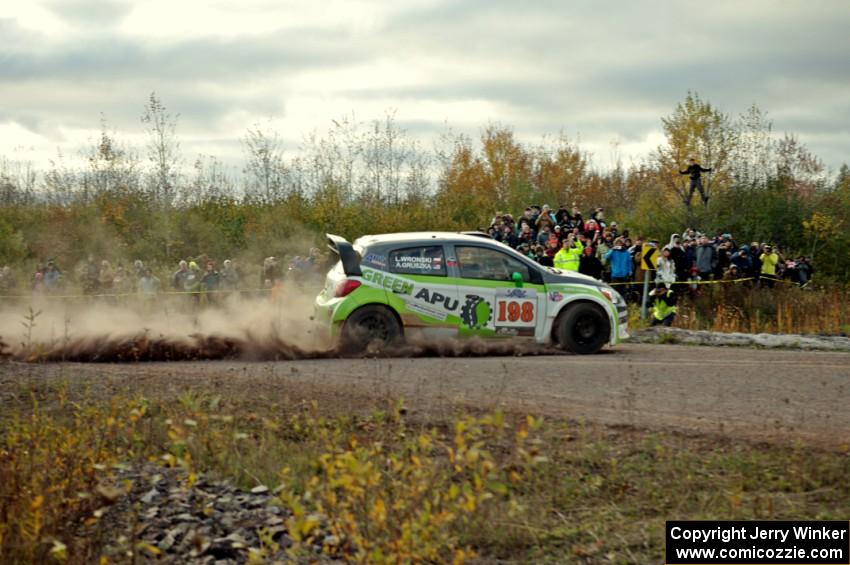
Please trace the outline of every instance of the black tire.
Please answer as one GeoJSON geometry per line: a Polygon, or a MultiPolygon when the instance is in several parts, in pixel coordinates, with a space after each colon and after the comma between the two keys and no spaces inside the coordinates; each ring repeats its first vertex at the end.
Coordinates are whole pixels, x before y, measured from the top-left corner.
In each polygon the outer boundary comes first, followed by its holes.
{"type": "Polygon", "coordinates": [[[403,333],[400,323],[394,314],[386,307],[378,305],[368,305],[358,309],[349,316],[344,325],[341,338],[341,344],[343,351],[353,353],[363,352],[368,349],[379,350],[400,341],[403,333]]]}
{"type": "Polygon", "coordinates": [[[568,307],[556,320],[556,336],[560,347],[568,351],[578,354],[592,354],[597,352],[608,342],[610,335],[610,322],[606,313],[597,305],[586,302],[580,302],[568,307]]]}

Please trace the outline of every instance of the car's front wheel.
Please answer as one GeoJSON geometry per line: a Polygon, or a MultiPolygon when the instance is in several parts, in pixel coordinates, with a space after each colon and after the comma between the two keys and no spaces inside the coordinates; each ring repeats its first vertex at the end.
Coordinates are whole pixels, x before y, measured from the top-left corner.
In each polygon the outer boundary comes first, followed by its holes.
{"type": "Polygon", "coordinates": [[[344,324],[341,339],[341,345],[344,352],[358,353],[371,348],[381,349],[399,341],[402,336],[402,328],[397,318],[388,308],[378,305],[368,305],[358,309],[350,315],[344,324]]]}
{"type": "Polygon", "coordinates": [[[598,352],[609,340],[610,332],[610,321],[605,312],[597,305],[587,302],[580,302],[569,306],[557,319],[556,334],[559,346],[568,351],[579,354],[590,354],[598,352]]]}

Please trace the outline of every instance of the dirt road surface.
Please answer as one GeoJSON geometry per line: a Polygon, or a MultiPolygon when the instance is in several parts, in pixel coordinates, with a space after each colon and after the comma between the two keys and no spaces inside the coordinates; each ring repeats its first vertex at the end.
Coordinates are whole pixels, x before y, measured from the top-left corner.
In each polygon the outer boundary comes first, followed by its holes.
{"type": "Polygon", "coordinates": [[[153,396],[179,395],[187,390],[249,400],[257,396],[283,396],[298,390],[359,410],[377,405],[380,398],[402,397],[413,412],[450,411],[462,405],[542,414],[579,421],[724,435],[759,440],[800,442],[837,446],[850,443],[850,353],[839,353],[628,344],[594,356],[552,355],[529,357],[369,359],[332,359],[262,363],[240,362],[205,362],[126,364],[62,364],[30,365],[15,363],[0,364],[0,407],[22,401],[22,390],[58,380],[103,393],[126,391],[153,396]]]}

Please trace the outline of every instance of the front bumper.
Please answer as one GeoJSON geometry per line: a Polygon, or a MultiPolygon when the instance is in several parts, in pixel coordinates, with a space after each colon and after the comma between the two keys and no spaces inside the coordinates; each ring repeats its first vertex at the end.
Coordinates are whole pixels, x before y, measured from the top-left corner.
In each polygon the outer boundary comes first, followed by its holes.
{"type": "Polygon", "coordinates": [[[618,316],[618,329],[617,342],[621,341],[630,337],[628,330],[628,311],[627,307],[623,306],[624,307],[619,307],[617,312],[618,316]]]}

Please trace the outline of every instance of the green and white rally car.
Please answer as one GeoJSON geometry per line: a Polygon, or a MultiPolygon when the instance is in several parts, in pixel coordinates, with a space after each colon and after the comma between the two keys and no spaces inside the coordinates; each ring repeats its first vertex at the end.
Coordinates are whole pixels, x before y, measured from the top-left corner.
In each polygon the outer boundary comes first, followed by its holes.
{"type": "Polygon", "coordinates": [[[374,343],[388,344],[418,332],[431,337],[526,337],[541,343],[553,343],[568,351],[583,354],[596,353],[607,343],[613,345],[628,336],[626,302],[612,287],[588,276],[543,266],[481,233],[420,232],[363,236],[351,243],[338,236],[327,234],[329,246],[341,258],[327,275],[325,286],[315,301],[316,319],[327,325],[331,335],[340,340],[347,350],[361,350],[374,343]]]}

